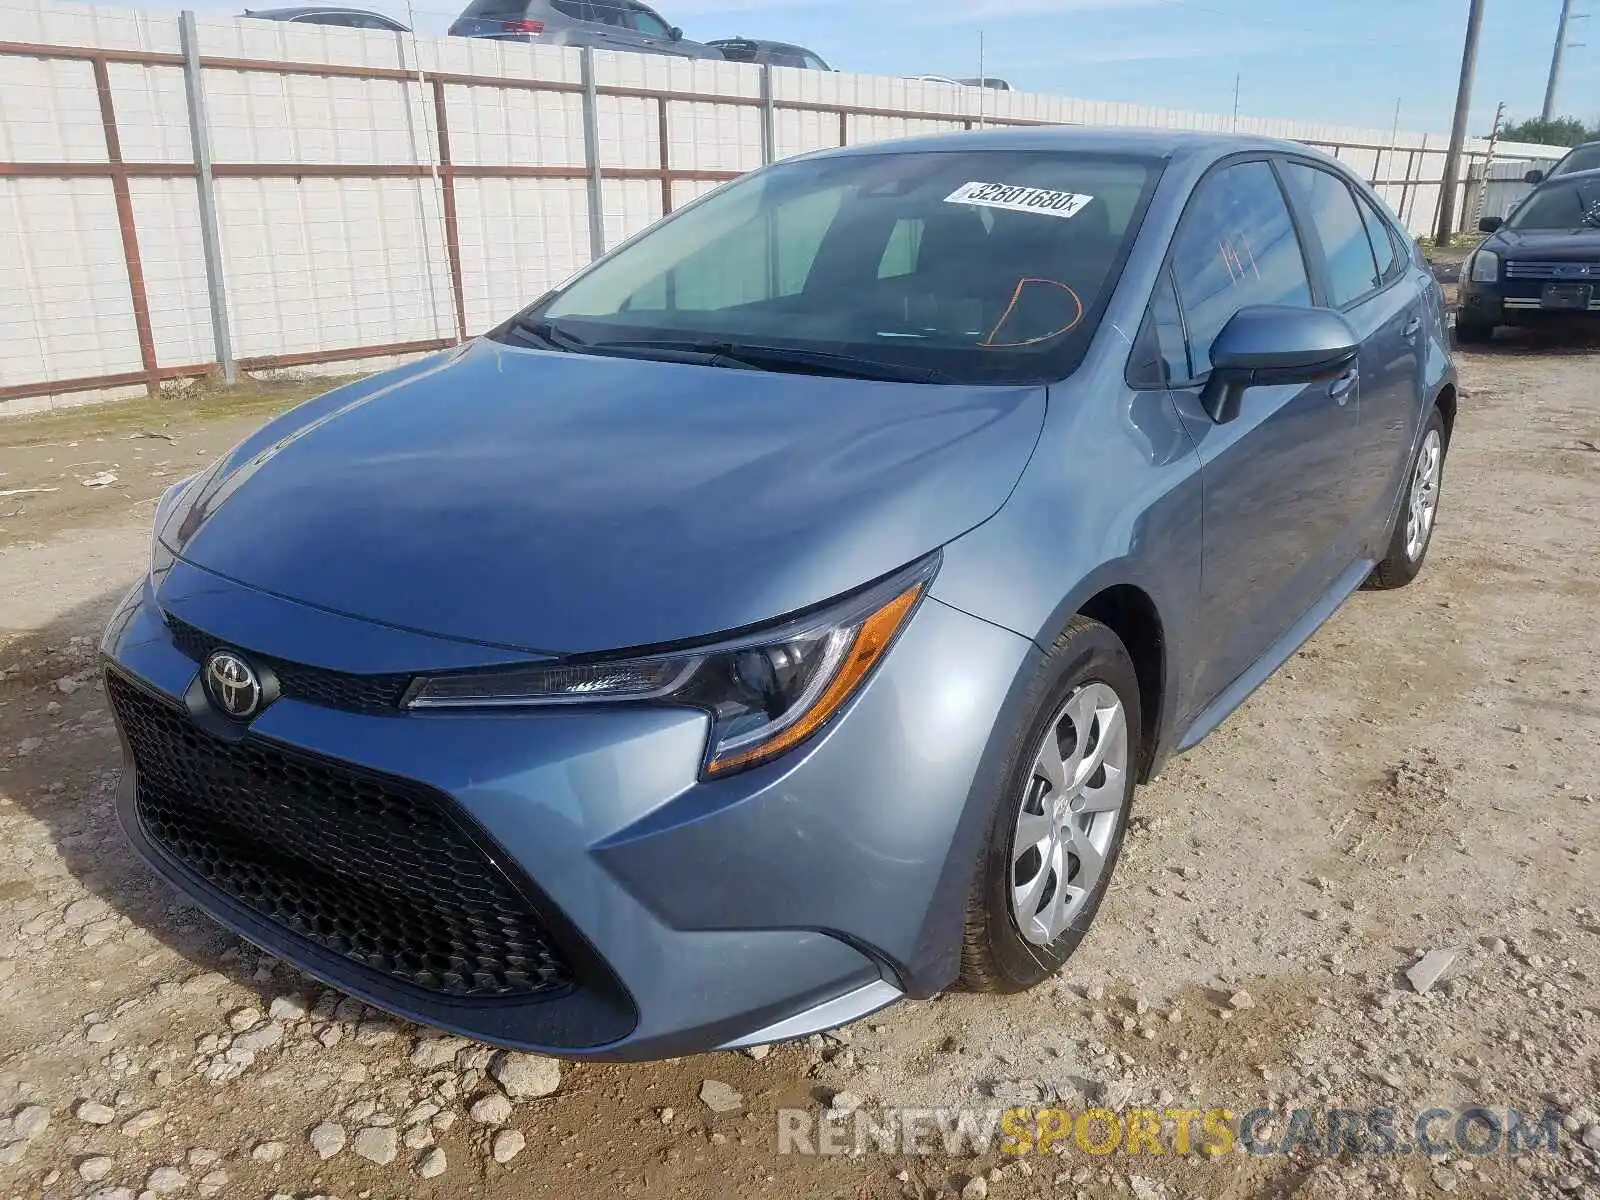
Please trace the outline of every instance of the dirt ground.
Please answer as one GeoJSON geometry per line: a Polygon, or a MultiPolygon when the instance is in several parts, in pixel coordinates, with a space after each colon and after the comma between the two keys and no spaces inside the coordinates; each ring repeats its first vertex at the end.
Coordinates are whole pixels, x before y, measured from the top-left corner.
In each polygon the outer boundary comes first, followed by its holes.
{"type": "Polygon", "coordinates": [[[120,758],[97,672],[94,643],[109,607],[144,567],[149,519],[161,489],[209,461],[272,411],[317,388],[275,387],[0,424],[0,1196],[565,1197],[1091,1197],[1594,1196],[1600,1188],[1600,869],[1600,345],[1524,336],[1460,358],[1464,392],[1436,539],[1423,577],[1404,592],[1361,592],[1216,734],[1140,793],[1126,852],[1098,923],[1059,979],[1023,996],[909,1002],[839,1033],[750,1054],[721,1053],[649,1065],[562,1064],[555,1094],[504,1104],[489,1049],[439,1040],[345,1000],[226,934],[150,875],[123,844],[110,808],[120,758]],[[1270,1137],[1282,1136],[1290,1109],[1393,1107],[1399,1126],[1429,1107],[1563,1114],[1557,1149],[1518,1155],[1176,1153],[1092,1155],[1069,1141],[1050,1154],[778,1154],[777,1109],[843,1108],[1048,1104],[1276,1111],[1270,1137]],[[1420,995],[1403,974],[1428,950],[1457,951],[1445,981],[1420,995]],[[706,1080],[738,1090],[738,1110],[718,1114],[700,1098],[706,1080]]]}

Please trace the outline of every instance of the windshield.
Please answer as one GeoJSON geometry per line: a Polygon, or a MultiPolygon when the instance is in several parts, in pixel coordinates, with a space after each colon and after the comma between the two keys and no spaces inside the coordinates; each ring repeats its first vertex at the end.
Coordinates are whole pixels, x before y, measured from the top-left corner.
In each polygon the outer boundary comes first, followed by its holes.
{"type": "Polygon", "coordinates": [[[854,155],[782,164],[736,181],[655,227],[520,319],[558,332],[562,348],[604,353],[606,345],[646,340],[682,347],[716,345],[730,352],[758,346],[921,370],[930,378],[958,382],[1021,382],[1061,378],[1081,359],[1131,243],[1162,164],[1145,157],[1006,151],[854,155]]]}
{"type": "Polygon", "coordinates": [[[1509,228],[1523,231],[1588,229],[1600,227],[1600,177],[1563,183],[1548,183],[1534,192],[1506,223],[1509,228]]]}
{"type": "Polygon", "coordinates": [[[1569,153],[1557,166],[1551,174],[1555,175],[1565,175],[1580,171],[1600,169],[1600,143],[1579,148],[1569,153]]]}

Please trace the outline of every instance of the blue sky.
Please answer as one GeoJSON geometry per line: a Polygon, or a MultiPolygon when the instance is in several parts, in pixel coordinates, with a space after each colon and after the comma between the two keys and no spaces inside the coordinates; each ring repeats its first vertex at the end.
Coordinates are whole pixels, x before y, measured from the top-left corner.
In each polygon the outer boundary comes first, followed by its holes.
{"type": "MultiPolygon", "coordinates": [[[[1232,111],[1235,76],[1240,76],[1240,113],[1389,128],[1399,100],[1402,129],[1443,132],[1449,128],[1468,0],[1066,0],[649,0],[668,19],[699,40],[732,35],[767,37],[807,44],[840,69],[886,74],[977,75],[982,30],[985,70],[1027,90],[1217,112],[1232,111]]],[[[1499,99],[1513,117],[1539,115],[1560,0],[1488,0],[1470,132],[1486,134],[1499,99]]],[[[1600,120],[1600,31],[1579,20],[1570,39],[1592,45],[1568,51],[1558,112],[1600,120]]],[[[451,0],[414,0],[420,30],[442,30],[451,0]]],[[[404,17],[406,0],[365,0],[373,7],[404,17]]]]}

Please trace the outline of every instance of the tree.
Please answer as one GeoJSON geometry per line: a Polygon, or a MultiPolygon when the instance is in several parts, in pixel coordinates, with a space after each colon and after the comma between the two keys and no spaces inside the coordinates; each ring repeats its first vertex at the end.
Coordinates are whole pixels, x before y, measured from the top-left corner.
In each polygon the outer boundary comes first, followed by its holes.
{"type": "Polygon", "coordinates": [[[1600,138],[1600,123],[1592,128],[1586,127],[1583,120],[1568,116],[1548,120],[1532,118],[1502,127],[1501,138],[1506,141],[1557,146],[1574,146],[1589,140],[1600,138]]]}

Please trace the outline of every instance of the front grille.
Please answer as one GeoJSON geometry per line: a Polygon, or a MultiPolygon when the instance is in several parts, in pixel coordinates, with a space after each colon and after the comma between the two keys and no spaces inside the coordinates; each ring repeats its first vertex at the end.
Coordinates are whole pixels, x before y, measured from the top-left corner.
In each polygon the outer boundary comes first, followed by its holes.
{"type": "Polygon", "coordinates": [[[554,993],[571,983],[570,969],[528,901],[468,835],[445,796],[414,783],[357,770],[253,737],[228,743],[202,731],[179,709],[149,697],[115,673],[107,673],[107,691],[137,767],[137,815],[145,836],[207,882],[271,921],[362,966],[424,989],[457,997],[528,997],[554,993]]]}
{"type": "Polygon", "coordinates": [[[332,671],[252,652],[209,634],[167,613],[165,619],[177,649],[200,664],[215,650],[226,647],[243,651],[256,663],[270,668],[278,680],[282,695],[326,707],[366,712],[397,710],[412,678],[405,674],[378,674],[360,675],[332,671]]]}
{"type": "Polygon", "coordinates": [[[1549,280],[1560,279],[1577,283],[1588,282],[1600,283],[1600,263],[1580,263],[1511,260],[1506,263],[1505,272],[1507,279],[1549,280]]]}

